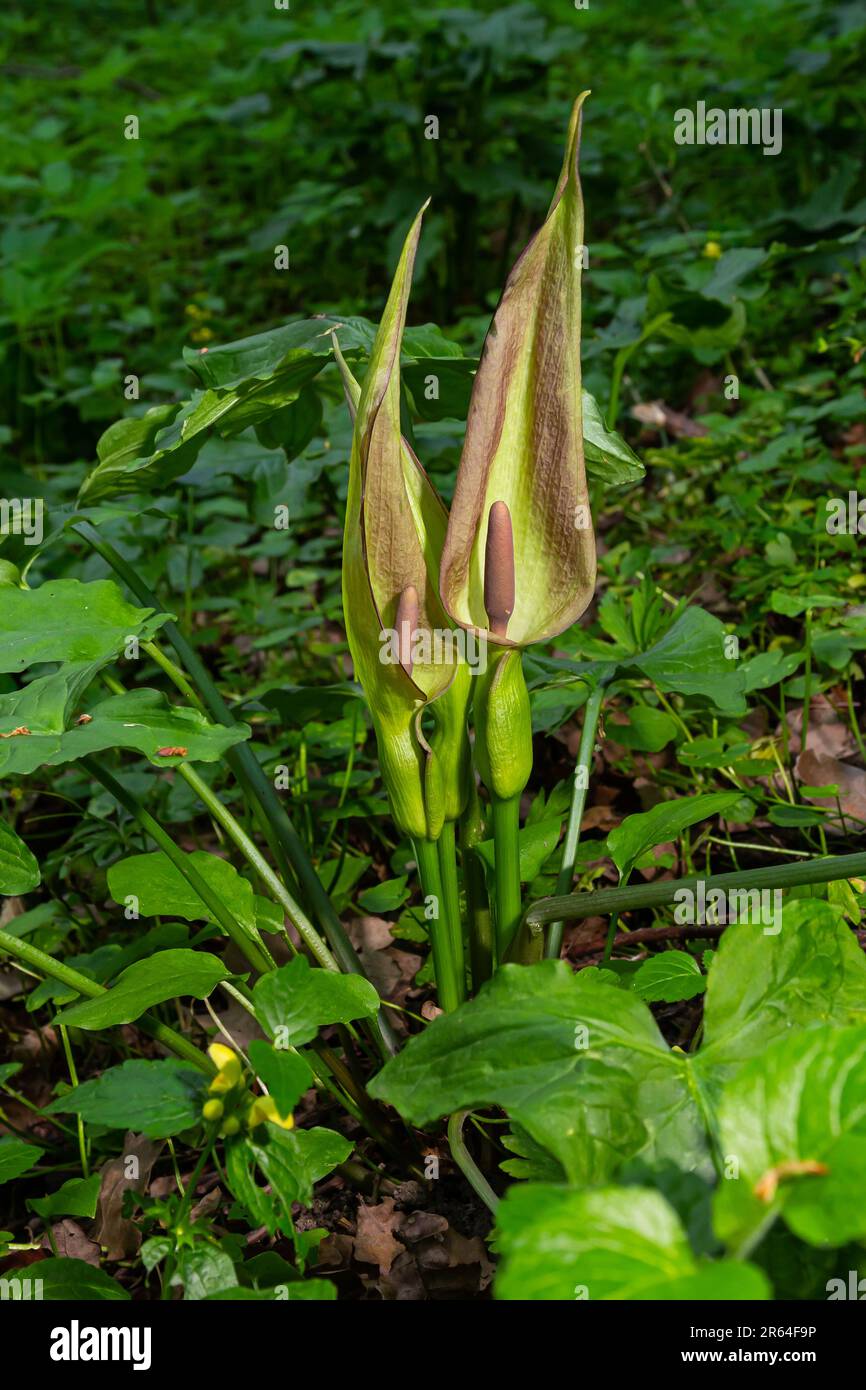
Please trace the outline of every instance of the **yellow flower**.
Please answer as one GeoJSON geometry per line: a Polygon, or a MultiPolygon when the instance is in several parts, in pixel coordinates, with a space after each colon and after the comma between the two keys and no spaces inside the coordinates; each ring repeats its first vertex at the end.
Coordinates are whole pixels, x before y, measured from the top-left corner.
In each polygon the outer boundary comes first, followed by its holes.
{"type": "Polygon", "coordinates": [[[241,1062],[236,1053],[230,1048],[220,1043],[213,1043],[208,1049],[208,1054],[218,1071],[218,1075],[214,1078],[209,1087],[210,1093],[224,1093],[230,1091],[240,1082],[242,1074],[241,1062]]]}
{"type": "Polygon", "coordinates": [[[201,326],[193,331],[190,335],[193,341],[200,342],[205,342],[210,340],[214,337],[214,333],[208,326],[201,326]]]}
{"type": "Polygon", "coordinates": [[[293,1115],[283,1119],[279,1114],[273,1099],[270,1095],[255,1098],[246,1118],[247,1126],[252,1129],[266,1120],[276,1124],[286,1130],[293,1128],[294,1124],[293,1115]]]}
{"type": "Polygon", "coordinates": [[[722,253],[721,245],[717,241],[711,240],[705,244],[702,253],[704,257],[712,259],[717,259],[721,257],[722,253]]]}

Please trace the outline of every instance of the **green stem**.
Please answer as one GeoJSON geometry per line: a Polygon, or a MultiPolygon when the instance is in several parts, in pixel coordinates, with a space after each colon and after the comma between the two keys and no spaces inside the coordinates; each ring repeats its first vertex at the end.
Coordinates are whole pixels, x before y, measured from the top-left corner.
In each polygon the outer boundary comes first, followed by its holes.
{"type": "Polygon", "coordinates": [[[459,890],[456,859],[455,832],[454,822],[445,821],[437,845],[445,917],[450,936],[453,965],[460,1002],[465,1001],[466,994],[464,942],[460,909],[459,890]]]}
{"type": "MultiPolygon", "coordinates": [[[[290,864],[343,972],[365,975],[345,930],[274,787],[259,764],[251,747],[245,741],[228,750],[224,756],[251,804],[257,805],[261,827],[273,850],[284,882],[291,881],[290,864]]],[[[173,621],[163,625],[162,631],[200,692],[204,706],[215,721],[231,728],[237,723],[196,651],[173,621]]],[[[159,600],[135,571],[88,521],[71,527],[112,568],[141,602],[157,611],[161,611],[159,600]]],[[[377,1040],[383,1057],[396,1054],[400,1044],[384,1012],[380,1011],[376,1023],[377,1040]]]]}
{"type": "Polygon", "coordinates": [[[325,969],[337,971],[339,966],[305,914],[234,816],[190,764],[183,763],[176,766],[179,774],[196,793],[212,817],[226,832],[257,874],[273,898],[284,910],[317,961],[325,969]]]}
{"type": "Polygon", "coordinates": [[[485,838],[485,823],[473,778],[470,800],[461,822],[461,848],[463,873],[468,913],[472,984],[475,992],[492,976],[494,964],[494,934],[484,867],[475,851],[475,846],[485,838]]]}
{"type": "MultiPolygon", "coordinates": [[[[42,974],[65,984],[86,998],[97,998],[108,992],[106,988],[27,942],[0,930],[0,950],[33,967],[42,974]]],[[[203,1053],[178,1032],[147,1013],[137,1020],[136,1026],[181,1058],[190,1062],[208,1075],[212,1075],[215,1070],[203,1053]]]]}
{"type": "Polygon", "coordinates": [[[695,891],[700,880],[708,893],[711,889],[788,888],[866,876],[866,852],[846,855],[815,858],[804,863],[776,865],[750,870],[714,875],[701,880],[693,877],[543,899],[534,904],[526,914],[527,921],[540,925],[557,920],[580,920],[590,916],[620,913],[641,908],[657,908],[673,903],[681,889],[695,891]]]}
{"type": "Polygon", "coordinates": [[[450,929],[444,910],[444,899],[437,848],[435,842],[419,838],[415,843],[415,852],[425,898],[431,901],[435,911],[433,916],[428,918],[439,1005],[446,1013],[457,1007],[460,1002],[450,929]]]}
{"type": "MultiPolygon", "coordinates": [[[[594,751],[596,734],[604,697],[604,689],[600,684],[591,693],[586,703],[573,787],[570,814],[563,847],[563,858],[557,882],[557,895],[564,895],[571,889],[574,879],[574,868],[594,751]]],[[[564,922],[551,923],[544,954],[548,958],[559,958],[561,952],[564,922]]]]}
{"type": "Polygon", "coordinates": [[[521,898],[518,831],[520,796],[503,799],[491,794],[491,800],[495,863],[496,936],[498,959],[502,962],[518,931],[521,917],[521,898]]]}
{"type": "Polygon", "coordinates": [[[195,869],[190,860],[149,812],[145,810],[125,788],[92,757],[87,756],[79,759],[90,775],[100,782],[137,822],[175,866],[209,910],[211,914],[255,970],[265,973],[275,968],[275,963],[264,943],[248,934],[226,908],[220,896],[195,869]]]}
{"type": "Polygon", "coordinates": [[[500,1201],[492,1189],[469,1153],[463,1135],[463,1126],[471,1111],[463,1110],[453,1113],[449,1119],[447,1131],[450,1149],[455,1162],[479,1197],[494,1215],[500,1201]]]}
{"type": "MultiPolygon", "coordinates": [[[[79,1085],[77,1072],[66,1026],[60,1023],[59,1029],[71,1081],[73,1088],[79,1085]]],[[[80,1114],[76,1116],[77,1122],[77,1133],[82,1174],[85,1179],[89,1177],[89,1169],[84,1124],[80,1114]]]]}

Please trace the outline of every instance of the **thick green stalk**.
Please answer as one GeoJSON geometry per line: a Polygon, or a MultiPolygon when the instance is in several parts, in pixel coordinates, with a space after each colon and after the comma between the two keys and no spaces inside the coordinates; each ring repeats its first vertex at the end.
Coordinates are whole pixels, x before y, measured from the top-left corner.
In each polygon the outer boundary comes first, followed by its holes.
{"type": "Polygon", "coordinates": [[[465,975],[465,957],[456,860],[454,821],[445,821],[437,845],[445,917],[449,932],[457,987],[461,1003],[466,998],[465,975]]]}
{"type": "Polygon", "coordinates": [[[460,1000],[450,929],[444,910],[444,899],[437,848],[435,842],[419,838],[415,843],[415,851],[425,899],[433,906],[434,915],[428,918],[439,1005],[446,1013],[459,1006],[460,1000]]]}
{"type": "Polygon", "coordinates": [[[491,800],[495,863],[495,895],[497,951],[499,962],[503,961],[517,933],[521,918],[521,897],[519,851],[519,796],[503,799],[491,794],[491,800]]]}
{"type": "Polygon", "coordinates": [[[471,969],[473,989],[475,993],[493,973],[495,949],[493,925],[488,896],[484,867],[474,849],[486,836],[485,823],[473,778],[468,805],[461,820],[461,848],[463,873],[468,915],[471,969]]]}
{"type": "Polygon", "coordinates": [[[133,817],[171,861],[201,899],[219,924],[255,970],[265,973],[275,968],[275,963],[264,943],[248,934],[226,908],[220,896],[201,876],[163,828],[110,773],[103,769],[95,759],[87,755],[80,760],[90,775],[100,782],[133,817]]]}
{"type": "Polygon", "coordinates": [[[535,903],[526,914],[526,921],[539,925],[558,920],[580,920],[590,916],[620,913],[640,908],[665,906],[675,901],[677,893],[683,889],[695,891],[699,882],[703,882],[707,893],[714,889],[783,889],[866,876],[866,852],[846,855],[816,858],[803,863],[771,866],[710,876],[702,880],[693,877],[544,899],[535,903]]]}
{"type": "MultiPolygon", "coordinates": [[[[363,975],[364,971],[345,930],[283,805],[248,744],[242,743],[227,751],[226,760],[251,803],[257,805],[261,825],[269,843],[275,850],[278,866],[286,882],[291,881],[290,864],[342,970],[363,975]]],[[[194,648],[174,622],[167,622],[162,629],[199,691],[206,709],[216,721],[230,727],[237,723],[194,648]]],[[[90,523],[83,522],[72,527],[114,570],[140,602],[160,612],[161,603],[136,572],[90,523]]],[[[384,1055],[395,1055],[399,1045],[391,1024],[381,1010],[376,1023],[377,1038],[384,1055]]]]}
{"type": "MultiPolygon", "coordinates": [[[[557,883],[557,896],[565,894],[572,887],[574,876],[574,867],[588,785],[597,728],[604,697],[604,689],[599,685],[591,693],[585,706],[582,730],[574,779],[570,812],[563,849],[563,857],[557,883]]],[[[544,953],[547,958],[558,958],[561,951],[564,922],[560,921],[551,924],[544,953]]]]}
{"type": "Polygon", "coordinates": [[[177,771],[198,796],[216,822],[220,824],[257,874],[272,897],[282,907],[315,958],[323,968],[336,971],[340,968],[303,911],[271,868],[257,847],[232,814],[190,764],[183,763],[177,766],[177,771]]]}
{"type": "Polygon", "coordinates": [[[471,1113],[468,1109],[451,1114],[447,1129],[449,1144],[453,1158],[476,1193],[494,1215],[499,1203],[499,1199],[470,1155],[463,1136],[463,1128],[465,1121],[471,1113]]]}
{"type": "MultiPolygon", "coordinates": [[[[29,965],[44,975],[57,980],[87,998],[97,998],[108,992],[106,987],[83,975],[68,965],[55,959],[35,946],[0,929],[0,950],[29,965]]],[[[136,1026],[181,1058],[190,1062],[208,1075],[212,1075],[215,1069],[203,1053],[182,1035],[147,1012],[136,1021],[136,1026]]]]}

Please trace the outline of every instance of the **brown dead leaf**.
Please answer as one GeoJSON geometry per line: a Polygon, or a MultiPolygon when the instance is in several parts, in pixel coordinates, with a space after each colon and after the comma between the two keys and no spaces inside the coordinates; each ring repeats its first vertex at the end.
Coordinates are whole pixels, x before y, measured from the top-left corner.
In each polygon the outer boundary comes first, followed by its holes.
{"type": "Polygon", "coordinates": [[[137,1253],[141,1240],[141,1234],[135,1223],[122,1215],[123,1199],[128,1190],[144,1193],[154,1164],[163,1147],[163,1141],[152,1141],[143,1136],[128,1132],[125,1137],[121,1155],[107,1164],[103,1169],[93,1236],[100,1245],[106,1247],[108,1259],[115,1260],[129,1258],[137,1253]]]}
{"type": "Polygon", "coordinates": [[[388,1274],[394,1261],[404,1250],[404,1246],[395,1239],[393,1232],[400,1229],[406,1221],[405,1213],[396,1211],[393,1198],[384,1198],[380,1203],[368,1206],[361,1202],[357,1210],[357,1229],[354,1254],[356,1259],[363,1263],[377,1264],[382,1274],[388,1274]]]}
{"type": "MultiPolygon", "coordinates": [[[[807,749],[820,756],[835,758],[849,758],[855,751],[855,742],[847,721],[823,693],[815,696],[811,702],[807,741],[807,749]]],[[[800,753],[802,746],[803,707],[787,711],[787,722],[789,729],[789,748],[792,753],[800,753]]]]}
{"type": "MultiPolygon", "coordinates": [[[[866,770],[845,763],[836,758],[819,754],[813,751],[810,737],[806,751],[800,754],[795,765],[795,773],[799,781],[808,786],[821,787],[839,785],[839,800],[843,813],[866,822],[866,770]]],[[[805,800],[815,805],[835,810],[835,799],[806,795],[805,800]]]]}
{"type": "MultiPolygon", "coordinates": [[[[90,1238],[85,1233],[75,1220],[67,1217],[52,1225],[51,1232],[58,1256],[79,1259],[97,1268],[100,1261],[99,1246],[90,1238]]],[[[50,1249],[51,1245],[47,1231],[42,1242],[43,1247],[50,1249]]]]}

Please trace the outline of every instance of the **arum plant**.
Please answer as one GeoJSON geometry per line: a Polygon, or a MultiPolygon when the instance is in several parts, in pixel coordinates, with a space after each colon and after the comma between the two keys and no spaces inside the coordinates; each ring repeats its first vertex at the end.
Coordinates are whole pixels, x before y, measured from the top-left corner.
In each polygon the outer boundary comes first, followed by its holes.
{"type": "Polygon", "coordinates": [[[487,338],[473,388],[464,444],[442,558],[441,597],[450,617],[495,649],[474,696],[476,764],[491,800],[495,858],[497,944],[500,960],[514,947],[521,911],[518,835],[520,798],[532,768],[531,719],[520,651],[527,645],[551,639],[573,624],[588,607],[594,592],[596,560],[584,459],[580,354],[581,280],[584,226],[583,205],[577,166],[584,92],[573,107],[560,179],[545,222],[511,271],[487,338]]]}
{"type": "Polygon", "coordinates": [[[412,840],[430,912],[431,939],[440,1003],[450,1010],[465,996],[464,950],[457,889],[454,825],[468,801],[470,756],[466,720],[471,678],[436,590],[447,519],[445,509],[400,430],[400,347],[423,208],[408,233],[374,344],[363,388],[359,388],[336,348],[354,421],[343,553],[343,596],[345,623],[355,671],[369,702],[376,735],[381,770],[396,826],[412,840]]]}

